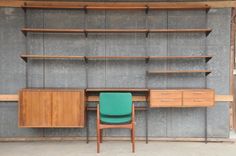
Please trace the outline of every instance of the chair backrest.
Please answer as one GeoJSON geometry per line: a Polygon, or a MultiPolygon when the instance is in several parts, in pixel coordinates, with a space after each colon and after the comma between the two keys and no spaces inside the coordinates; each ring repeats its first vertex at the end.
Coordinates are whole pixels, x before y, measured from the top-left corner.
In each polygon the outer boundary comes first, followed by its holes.
{"type": "Polygon", "coordinates": [[[106,92],[102,92],[104,93],[100,93],[100,113],[101,115],[114,116],[119,116],[128,115],[132,114],[132,97],[131,93],[124,93],[106,92]]]}

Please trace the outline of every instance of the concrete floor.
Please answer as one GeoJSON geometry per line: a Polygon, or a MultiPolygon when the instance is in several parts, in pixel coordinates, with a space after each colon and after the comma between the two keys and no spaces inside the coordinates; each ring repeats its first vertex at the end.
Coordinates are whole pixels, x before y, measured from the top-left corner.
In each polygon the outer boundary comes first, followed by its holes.
{"type": "Polygon", "coordinates": [[[146,144],[143,142],[137,142],[136,149],[136,153],[134,154],[131,153],[131,146],[130,142],[126,141],[106,141],[102,143],[101,148],[101,153],[96,155],[96,142],[93,141],[88,144],[82,141],[64,141],[62,142],[12,142],[0,143],[0,155],[3,156],[65,156],[91,156],[95,155],[108,156],[129,156],[133,155],[142,156],[200,156],[236,156],[236,144],[228,143],[207,143],[209,144],[190,142],[159,142],[153,141],[146,144]]]}

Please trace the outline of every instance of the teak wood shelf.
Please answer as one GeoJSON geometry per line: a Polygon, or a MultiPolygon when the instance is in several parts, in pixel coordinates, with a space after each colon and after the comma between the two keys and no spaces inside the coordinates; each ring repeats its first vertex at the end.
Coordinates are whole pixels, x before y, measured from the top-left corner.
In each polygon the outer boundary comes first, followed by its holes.
{"type": "Polygon", "coordinates": [[[192,5],[164,5],[148,4],[134,4],[136,3],[128,4],[121,4],[117,3],[109,4],[104,3],[100,4],[99,3],[93,4],[90,3],[81,5],[52,5],[40,4],[35,4],[26,3],[20,7],[24,8],[22,9],[70,9],[89,10],[150,10],[148,9],[153,10],[209,10],[210,8],[210,6],[204,4],[192,5]]]}
{"type": "Polygon", "coordinates": [[[34,33],[84,33],[86,37],[88,33],[146,33],[146,35],[147,37],[149,33],[205,33],[207,37],[207,35],[213,30],[211,29],[55,29],[49,28],[51,29],[35,28],[22,28],[21,31],[25,34],[29,32],[34,33]]]}
{"type": "Polygon", "coordinates": [[[29,59],[85,59],[85,57],[83,56],[70,56],[56,55],[21,55],[21,57],[26,63],[28,60],[29,59]]]}
{"type": "Polygon", "coordinates": [[[147,60],[154,59],[205,59],[207,63],[212,57],[213,56],[75,56],[57,55],[45,55],[25,54],[27,55],[23,55],[19,56],[26,62],[29,60],[27,59],[80,59],[85,60],[102,59],[143,59],[149,61],[147,60]]]}
{"type": "Polygon", "coordinates": [[[205,73],[205,75],[207,75],[211,73],[211,71],[209,70],[177,70],[163,71],[159,71],[151,70],[146,72],[149,74],[185,74],[200,73],[205,73]]]}

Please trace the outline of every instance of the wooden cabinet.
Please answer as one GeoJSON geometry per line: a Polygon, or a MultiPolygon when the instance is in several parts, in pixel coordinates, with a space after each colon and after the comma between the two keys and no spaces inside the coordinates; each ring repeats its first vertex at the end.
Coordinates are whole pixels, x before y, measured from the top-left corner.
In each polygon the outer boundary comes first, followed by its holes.
{"type": "Polygon", "coordinates": [[[24,89],[20,91],[19,110],[19,127],[48,127],[46,128],[54,127],[84,127],[85,114],[85,110],[84,91],[82,90],[68,90],[64,89],[60,90],[54,89],[24,89]]]}
{"type": "Polygon", "coordinates": [[[205,107],[212,106],[214,105],[215,97],[214,90],[210,89],[187,89],[183,90],[179,89],[180,90],[150,90],[150,107],[196,107],[205,107]]]}

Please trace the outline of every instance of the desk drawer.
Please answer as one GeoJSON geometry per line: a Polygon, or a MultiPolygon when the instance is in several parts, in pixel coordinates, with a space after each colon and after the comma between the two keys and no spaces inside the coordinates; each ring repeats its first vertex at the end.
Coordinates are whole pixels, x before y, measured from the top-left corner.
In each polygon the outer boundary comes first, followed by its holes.
{"type": "Polygon", "coordinates": [[[181,107],[182,105],[182,99],[180,98],[161,98],[157,99],[159,98],[153,98],[155,99],[151,99],[150,102],[150,107],[181,107]]]}
{"type": "Polygon", "coordinates": [[[212,98],[184,98],[183,101],[183,107],[200,107],[213,106],[214,104],[214,99],[212,98]]]}
{"type": "Polygon", "coordinates": [[[207,98],[212,99],[214,98],[214,91],[212,90],[184,90],[183,93],[183,98],[191,98],[193,99],[198,98],[196,99],[200,98],[199,99],[203,98],[207,98]]]}
{"type": "Polygon", "coordinates": [[[173,90],[174,91],[170,90],[164,90],[166,91],[162,90],[151,90],[150,93],[150,98],[154,99],[153,98],[157,99],[156,98],[160,99],[164,99],[166,98],[170,99],[175,98],[182,98],[182,93],[181,91],[177,91],[173,90]]]}

